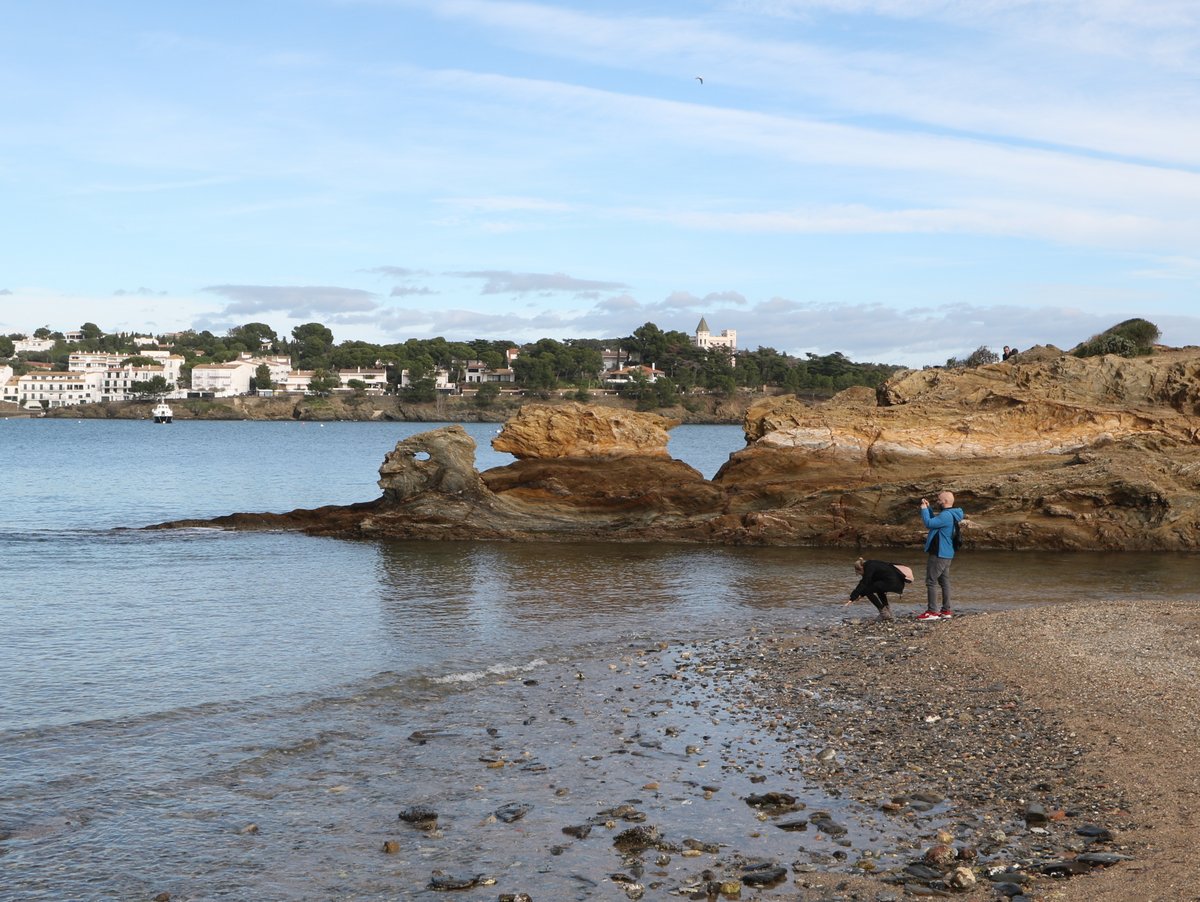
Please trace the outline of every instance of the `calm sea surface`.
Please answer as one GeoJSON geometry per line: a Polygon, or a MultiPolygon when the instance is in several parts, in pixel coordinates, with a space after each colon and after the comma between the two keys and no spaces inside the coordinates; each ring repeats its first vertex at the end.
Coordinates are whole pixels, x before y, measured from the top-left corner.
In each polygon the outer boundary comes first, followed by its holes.
{"type": "MultiPolygon", "coordinates": [[[[691,643],[828,622],[865,609],[839,607],[854,582],[849,551],[637,545],[446,544],[345,541],[278,533],[123,530],[172,519],[347,503],[377,498],[377,467],[398,440],[434,427],[430,424],[87,421],[0,419],[3,513],[0,529],[0,899],[148,899],[166,890],[176,899],[389,899],[441,897],[424,889],[433,869],[518,870],[528,882],[511,888],[538,898],[614,898],[612,884],[593,885],[585,859],[575,865],[583,877],[557,885],[551,865],[521,866],[518,830],[483,854],[477,838],[422,838],[380,867],[376,838],[413,799],[453,805],[480,788],[480,757],[412,741],[413,731],[478,731],[483,721],[507,719],[532,731],[529,740],[560,749],[595,741],[608,730],[585,697],[548,689],[566,675],[604,681],[636,647],[691,643]],[[546,694],[539,704],[576,712],[533,723],[529,698],[513,699],[513,685],[546,694]]],[[[1181,555],[978,554],[955,563],[956,607],[969,611],[1070,600],[1194,598],[1195,558],[1181,555]]],[[[710,476],[743,441],[739,427],[684,427],[673,431],[670,452],[710,476]]],[[[480,470],[512,461],[489,447],[495,424],[469,424],[480,470]]],[[[495,900],[495,886],[466,892],[462,898],[495,900]]],[[[886,555],[920,565],[917,550],[886,555]]]]}

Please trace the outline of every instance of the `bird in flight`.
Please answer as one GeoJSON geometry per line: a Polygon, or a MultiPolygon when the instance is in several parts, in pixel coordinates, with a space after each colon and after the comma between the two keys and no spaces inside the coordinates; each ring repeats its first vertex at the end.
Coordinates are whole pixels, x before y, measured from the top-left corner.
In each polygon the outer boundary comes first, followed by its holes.
{"type": "Polygon", "coordinates": [[[696,76],[695,78],[702,84],[703,84],[703,78],[700,76],[696,76]]]}

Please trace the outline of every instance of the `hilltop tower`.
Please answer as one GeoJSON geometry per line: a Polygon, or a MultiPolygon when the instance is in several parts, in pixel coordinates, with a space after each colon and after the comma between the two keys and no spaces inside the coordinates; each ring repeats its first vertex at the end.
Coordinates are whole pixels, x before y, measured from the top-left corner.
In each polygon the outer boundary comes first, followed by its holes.
{"type": "Polygon", "coordinates": [[[696,328],[693,343],[697,347],[704,350],[721,347],[728,349],[731,366],[736,364],[736,330],[728,329],[721,331],[719,335],[711,334],[706,318],[702,316],[696,328]]]}

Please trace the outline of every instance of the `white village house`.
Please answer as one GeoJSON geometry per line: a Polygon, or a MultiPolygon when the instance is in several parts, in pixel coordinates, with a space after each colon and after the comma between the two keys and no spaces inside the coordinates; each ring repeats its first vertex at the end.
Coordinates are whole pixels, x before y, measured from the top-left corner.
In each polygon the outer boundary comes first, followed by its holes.
{"type": "Polygon", "coordinates": [[[365,369],[361,368],[337,370],[340,386],[339,390],[352,390],[350,382],[355,381],[363,383],[365,391],[370,394],[385,394],[388,385],[386,368],[365,369]]]}
{"type": "Polygon", "coordinates": [[[103,373],[97,371],[89,372],[59,372],[37,371],[28,373],[18,378],[18,403],[25,408],[53,408],[98,402],[101,398],[103,373]]]}
{"type": "Polygon", "coordinates": [[[191,376],[191,394],[205,394],[210,393],[215,397],[231,397],[245,394],[250,391],[250,381],[254,376],[257,365],[247,360],[240,360],[221,364],[200,364],[193,366],[191,376]]]}
{"type": "Polygon", "coordinates": [[[15,377],[13,368],[6,364],[0,366],[0,402],[11,403],[15,404],[18,403],[19,395],[18,381],[15,377]]]}
{"type": "Polygon", "coordinates": [[[634,365],[606,372],[603,377],[604,383],[611,387],[616,387],[633,384],[638,378],[640,374],[649,383],[653,383],[666,375],[665,371],[660,370],[652,365],[634,365]]]}

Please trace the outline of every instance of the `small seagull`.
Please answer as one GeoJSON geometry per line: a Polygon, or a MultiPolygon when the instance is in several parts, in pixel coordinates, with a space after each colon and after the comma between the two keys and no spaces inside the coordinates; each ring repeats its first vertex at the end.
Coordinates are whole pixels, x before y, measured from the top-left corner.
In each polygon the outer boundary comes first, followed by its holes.
{"type": "Polygon", "coordinates": [[[701,76],[700,76],[696,76],[695,79],[699,81],[702,85],[704,80],[701,76]]]}

